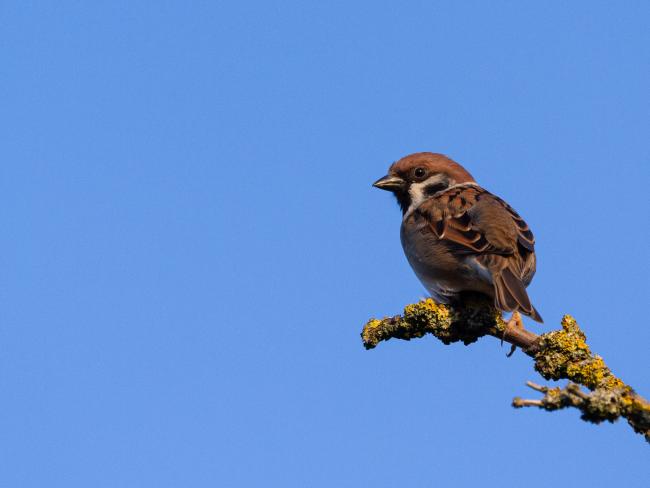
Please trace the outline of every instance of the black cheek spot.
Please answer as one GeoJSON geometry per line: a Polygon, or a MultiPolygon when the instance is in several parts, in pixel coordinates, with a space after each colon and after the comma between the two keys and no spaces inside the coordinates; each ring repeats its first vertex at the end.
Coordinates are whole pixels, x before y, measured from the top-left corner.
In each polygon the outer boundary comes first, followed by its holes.
{"type": "Polygon", "coordinates": [[[427,185],[424,189],[424,193],[428,196],[434,195],[436,193],[449,187],[448,182],[444,181],[443,182],[439,182],[434,184],[427,185]]]}

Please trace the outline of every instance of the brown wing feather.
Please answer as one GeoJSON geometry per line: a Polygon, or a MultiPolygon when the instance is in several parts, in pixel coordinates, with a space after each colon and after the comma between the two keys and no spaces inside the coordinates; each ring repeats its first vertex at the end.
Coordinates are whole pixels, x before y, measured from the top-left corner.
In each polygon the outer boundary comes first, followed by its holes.
{"type": "Polygon", "coordinates": [[[428,222],[431,229],[438,239],[444,240],[456,246],[456,252],[477,256],[477,260],[488,269],[493,279],[495,304],[500,309],[506,311],[518,310],[541,322],[541,317],[532,305],[525,289],[535,272],[534,237],[527,224],[507,203],[478,186],[471,184],[454,187],[431,198],[422,203],[416,212],[428,222]]]}
{"type": "Polygon", "coordinates": [[[511,215],[518,229],[518,243],[525,247],[528,251],[534,252],[535,239],[533,234],[524,220],[513,208],[497,196],[492,195],[492,197],[502,205],[511,215]]]}
{"type": "Polygon", "coordinates": [[[476,185],[460,185],[424,201],[416,211],[429,222],[431,229],[438,238],[453,242],[473,253],[493,253],[507,255],[515,253],[517,241],[525,241],[521,244],[529,251],[534,251],[534,238],[527,225],[516,212],[502,200],[476,185]],[[511,228],[510,235],[502,236],[503,229],[511,228]]]}

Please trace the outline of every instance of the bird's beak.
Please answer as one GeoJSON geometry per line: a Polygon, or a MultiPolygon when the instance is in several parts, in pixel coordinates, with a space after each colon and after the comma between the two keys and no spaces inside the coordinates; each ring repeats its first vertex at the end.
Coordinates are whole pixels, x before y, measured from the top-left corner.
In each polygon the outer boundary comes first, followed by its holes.
{"type": "Polygon", "coordinates": [[[396,176],[386,175],[373,183],[373,186],[380,189],[394,192],[400,189],[404,188],[405,182],[404,180],[396,176]]]}

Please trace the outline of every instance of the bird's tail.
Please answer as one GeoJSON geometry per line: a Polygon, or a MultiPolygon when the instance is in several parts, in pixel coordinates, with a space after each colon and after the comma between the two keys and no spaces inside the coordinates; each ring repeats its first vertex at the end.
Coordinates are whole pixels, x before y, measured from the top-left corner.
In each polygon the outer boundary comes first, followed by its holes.
{"type": "Polygon", "coordinates": [[[536,321],[542,323],[543,319],[531,303],[523,283],[507,266],[501,272],[493,274],[493,280],[495,295],[495,306],[499,309],[505,311],[519,311],[536,321]]]}

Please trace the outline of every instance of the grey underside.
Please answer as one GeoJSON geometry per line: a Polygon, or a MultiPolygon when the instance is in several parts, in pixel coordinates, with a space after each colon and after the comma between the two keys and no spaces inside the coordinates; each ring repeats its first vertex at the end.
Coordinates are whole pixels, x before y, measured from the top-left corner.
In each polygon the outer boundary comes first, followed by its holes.
{"type": "Polygon", "coordinates": [[[469,254],[459,259],[457,255],[452,254],[455,244],[439,239],[423,225],[406,226],[403,224],[401,228],[401,241],[406,256],[415,273],[432,297],[438,301],[445,303],[457,297],[459,293],[471,291],[483,293],[494,298],[494,289],[491,273],[477,261],[475,256],[469,254]]]}

